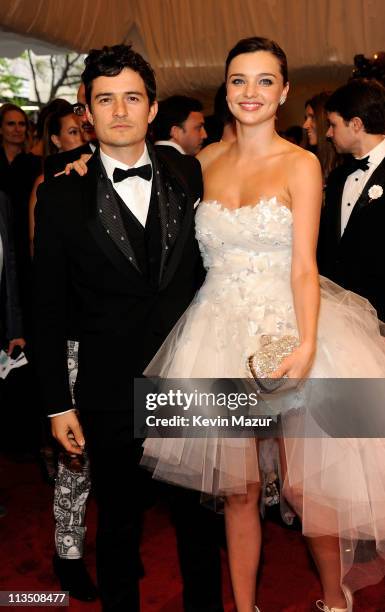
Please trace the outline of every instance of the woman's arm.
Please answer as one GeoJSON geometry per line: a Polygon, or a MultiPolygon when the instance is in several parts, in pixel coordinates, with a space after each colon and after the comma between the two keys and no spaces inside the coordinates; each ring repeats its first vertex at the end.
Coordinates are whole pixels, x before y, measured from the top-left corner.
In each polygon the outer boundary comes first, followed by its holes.
{"type": "Polygon", "coordinates": [[[290,166],[289,191],[292,203],[293,225],[293,236],[291,282],[294,305],[298,328],[300,345],[289,357],[284,360],[275,375],[279,377],[285,374],[292,378],[302,378],[307,375],[310,369],[315,355],[320,294],[318,273],[316,261],[316,252],[322,196],[322,177],[319,163],[315,156],[307,152],[297,153],[294,163],[290,166]]]}

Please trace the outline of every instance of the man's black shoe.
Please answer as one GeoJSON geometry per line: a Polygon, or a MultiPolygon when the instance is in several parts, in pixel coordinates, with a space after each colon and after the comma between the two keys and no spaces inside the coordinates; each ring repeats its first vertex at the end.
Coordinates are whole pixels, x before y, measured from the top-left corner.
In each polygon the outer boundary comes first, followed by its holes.
{"type": "Polygon", "coordinates": [[[96,588],[85,566],[83,559],[64,559],[55,554],[53,558],[53,568],[56,575],[59,579],[62,591],[68,591],[70,596],[81,601],[94,601],[98,597],[96,588]]]}

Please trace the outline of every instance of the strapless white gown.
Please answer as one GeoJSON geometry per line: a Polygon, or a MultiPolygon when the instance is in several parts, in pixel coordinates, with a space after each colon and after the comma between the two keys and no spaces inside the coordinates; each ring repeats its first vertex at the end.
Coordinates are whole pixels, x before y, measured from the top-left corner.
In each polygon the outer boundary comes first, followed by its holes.
{"type": "MultiPolygon", "coordinates": [[[[196,214],[196,232],[207,274],[205,282],[188,309],[178,322],[146,370],[145,375],[172,378],[245,378],[245,359],[258,349],[261,334],[297,335],[297,327],[290,281],[292,246],[292,214],[288,208],[272,198],[231,211],[215,201],[201,202],[196,214]]],[[[335,438],[324,434],[319,437],[306,437],[308,423],[312,433],[318,427],[328,432],[327,417],[321,426],[302,410],[293,418],[302,438],[293,437],[291,415],[282,416],[283,429],[291,432],[285,439],[287,462],[285,495],[302,519],[304,533],[309,536],[338,535],[342,544],[344,574],[350,570],[349,583],[353,589],[375,582],[381,577],[385,555],[385,440],[381,438],[335,438]],[[356,540],[376,541],[379,556],[372,555],[372,561],[353,565],[356,540]]],[[[316,354],[310,378],[385,378],[385,340],[380,334],[376,313],[367,300],[320,277],[321,297],[316,354]]],[[[259,481],[258,453],[254,438],[208,438],[146,439],[142,464],[153,471],[154,477],[215,495],[246,492],[247,484],[259,481]]],[[[377,418],[385,422],[385,397],[384,410],[377,418]]]]}

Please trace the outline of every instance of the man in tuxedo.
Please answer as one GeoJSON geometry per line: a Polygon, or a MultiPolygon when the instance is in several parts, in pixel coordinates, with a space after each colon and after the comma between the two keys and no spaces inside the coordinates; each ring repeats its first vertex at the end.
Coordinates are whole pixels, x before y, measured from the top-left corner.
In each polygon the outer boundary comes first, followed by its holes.
{"type": "Polygon", "coordinates": [[[350,154],[344,164],[336,168],[329,176],[325,194],[325,205],[322,212],[318,250],[318,260],[320,273],[346,288],[355,292],[368,299],[376,309],[380,319],[385,319],[385,262],[383,250],[385,214],[385,89],[379,82],[355,78],[335,91],[326,103],[329,125],[327,134],[339,153],[350,154]]]}
{"type": "MultiPolygon", "coordinates": [[[[74,174],[45,181],[38,191],[35,240],[36,365],[54,436],[70,454],[80,454],[86,443],[91,458],[92,478],[98,506],[97,569],[99,587],[104,611],[136,611],[140,609],[138,583],[140,526],[148,485],[147,474],[138,467],[142,442],[133,438],[133,379],[141,374],[175,323],[189,304],[203,277],[203,271],[194,231],[194,203],[202,196],[202,180],[199,162],[185,155],[171,165],[145,141],[147,129],[157,112],[155,76],[149,64],[129,46],[120,45],[92,51],[87,58],[83,79],[85,85],[89,120],[94,126],[101,149],[90,159],[86,176],[74,174]],[[79,366],[74,398],[82,421],[72,409],[66,361],[66,341],[70,316],[68,302],[76,303],[79,338],[79,366]]],[[[184,589],[184,605],[187,612],[221,612],[219,548],[213,537],[214,516],[199,504],[199,495],[179,490],[174,511],[184,589]]]]}
{"type": "Polygon", "coordinates": [[[160,102],[158,112],[152,127],[156,146],[161,147],[164,154],[169,156],[171,159],[179,154],[195,156],[201,149],[204,141],[207,137],[204,125],[203,107],[200,101],[191,97],[180,95],[174,95],[160,102]]]}

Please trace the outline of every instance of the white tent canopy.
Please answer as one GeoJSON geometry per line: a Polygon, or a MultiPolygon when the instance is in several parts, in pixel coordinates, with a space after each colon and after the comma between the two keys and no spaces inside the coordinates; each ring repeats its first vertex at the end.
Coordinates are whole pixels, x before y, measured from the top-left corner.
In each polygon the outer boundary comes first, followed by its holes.
{"type": "Polygon", "coordinates": [[[295,85],[296,96],[307,97],[321,88],[333,87],[344,80],[351,70],[354,54],[361,53],[368,55],[385,48],[385,0],[32,0],[0,0],[0,26],[10,31],[66,49],[87,52],[90,48],[130,41],[148,58],[156,72],[160,95],[164,96],[177,91],[206,94],[216,88],[223,79],[223,65],[228,49],[240,38],[255,35],[272,37],[284,48],[288,56],[291,78],[295,85]]]}
{"type": "Polygon", "coordinates": [[[6,31],[0,28],[0,57],[11,58],[17,58],[27,49],[31,50],[37,55],[52,55],[65,53],[69,50],[37,39],[12,32],[6,31]]]}

